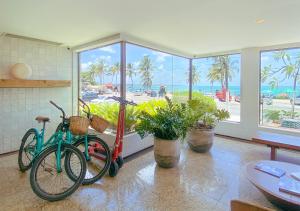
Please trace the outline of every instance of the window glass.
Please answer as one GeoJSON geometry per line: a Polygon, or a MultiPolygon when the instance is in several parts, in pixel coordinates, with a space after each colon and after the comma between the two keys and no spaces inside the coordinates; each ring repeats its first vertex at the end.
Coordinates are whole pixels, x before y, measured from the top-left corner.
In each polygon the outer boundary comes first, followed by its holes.
{"type": "Polygon", "coordinates": [[[241,59],[240,54],[234,54],[232,55],[226,55],[211,57],[195,59],[193,60],[192,75],[192,96],[195,97],[200,93],[213,98],[217,104],[219,109],[225,109],[230,112],[230,118],[227,120],[238,122],[240,122],[240,67],[241,59]]]}
{"type": "Polygon", "coordinates": [[[93,114],[99,115],[103,117],[111,123],[110,129],[113,130],[116,128],[118,113],[119,104],[108,98],[114,96],[120,96],[120,43],[115,44],[99,48],[85,51],[79,53],[79,62],[80,84],[79,97],[89,105],[91,109],[93,114]]]}
{"type": "Polygon", "coordinates": [[[127,44],[126,49],[126,58],[127,62],[126,67],[126,95],[127,99],[132,100],[137,103],[141,103],[149,101],[162,99],[166,96],[179,101],[186,101],[188,98],[188,75],[189,63],[188,59],[183,58],[146,48],[131,44],[127,44]]]}
{"type": "Polygon", "coordinates": [[[260,76],[261,80],[260,91],[260,124],[266,126],[277,128],[282,128],[296,130],[300,130],[300,75],[300,48],[296,49],[290,49],[270,51],[261,53],[261,71],[260,76]]]}

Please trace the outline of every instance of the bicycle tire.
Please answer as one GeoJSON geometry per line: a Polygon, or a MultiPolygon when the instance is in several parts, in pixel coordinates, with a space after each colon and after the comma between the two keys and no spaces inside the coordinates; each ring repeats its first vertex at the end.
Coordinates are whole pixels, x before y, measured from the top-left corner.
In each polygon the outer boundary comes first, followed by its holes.
{"type": "MultiPolygon", "coordinates": [[[[37,179],[38,172],[40,165],[44,165],[43,167],[45,172],[46,170],[45,165],[46,167],[44,159],[49,155],[52,153],[56,153],[58,149],[58,145],[57,144],[49,147],[44,150],[35,160],[32,167],[30,177],[30,183],[33,191],[36,195],[45,200],[52,201],[56,201],[61,200],[69,196],[76,191],[81,184],[85,176],[86,170],[86,162],[84,157],[82,153],[77,148],[72,145],[64,143],[62,143],[61,148],[61,150],[63,150],[69,154],[74,153],[78,158],[80,162],[80,165],[81,169],[79,174],[76,180],[72,186],[66,190],[60,193],[52,194],[47,193],[46,191],[41,188],[37,179]]],[[[63,172],[63,167],[62,170],[63,172]]],[[[45,179],[43,178],[46,181],[45,179]]]]}
{"type": "MultiPolygon", "coordinates": [[[[84,185],[92,184],[101,179],[108,170],[110,166],[111,160],[111,155],[110,150],[107,144],[101,139],[95,136],[89,136],[88,139],[88,144],[91,144],[91,142],[99,143],[103,148],[105,153],[101,155],[106,157],[103,168],[95,171],[99,171],[94,175],[92,175],[91,171],[92,173],[93,169],[90,169],[96,165],[90,162],[92,162],[92,160],[96,159],[98,159],[91,156],[90,160],[86,160],[87,164],[87,172],[85,176],[85,178],[82,183],[84,185]]],[[[69,157],[70,156],[66,156],[65,162],[66,170],[69,175],[68,175],[71,179],[73,178],[74,180],[74,175],[68,161],[69,157]]],[[[84,145],[84,138],[81,138],[75,143],[73,145],[78,148],[80,145],[84,145]]],[[[82,153],[82,150],[84,155],[84,149],[81,150],[82,153]]]]}
{"type": "MultiPolygon", "coordinates": [[[[27,142],[30,135],[34,135],[33,141],[34,140],[35,140],[34,147],[33,145],[34,149],[37,142],[36,141],[36,137],[38,136],[37,131],[33,128],[32,128],[28,130],[23,137],[21,143],[19,150],[18,157],[18,163],[20,171],[24,172],[31,168],[33,161],[34,157],[30,158],[29,158],[27,154],[26,154],[27,158],[31,161],[27,164],[25,164],[25,163],[22,158],[23,158],[24,153],[26,153],[25,151],[26,146],[25,145],[27,142]]],[[[29,143],[30,145],[30,142],[29,143]]]]}

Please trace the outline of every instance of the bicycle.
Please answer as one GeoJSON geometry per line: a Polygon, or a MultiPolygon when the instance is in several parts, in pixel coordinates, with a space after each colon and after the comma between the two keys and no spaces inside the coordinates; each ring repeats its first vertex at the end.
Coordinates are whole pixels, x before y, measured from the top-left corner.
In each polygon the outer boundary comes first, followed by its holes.
{"type": "MultiPolygon", "coordinates": [[[[55,135],[59,135],[59,139],[63,139],[67,143],[72,144],[82,152],[87,163],[87,168],[84,180],[82,182],[83,185],[92,184],[101,178],[102,178],[109,168],[111,160],[110,150],[107,144],[101,139],[95,135],[86,134],[74,136],[69,129],[69,119],[65,118],[65,113],[63,109],[51,101],[51,103],[63,113],[63,120],[57,127],[55,135]]],[[[45,122],[49,121],[49,118],[39,117],[37,118],[45,120],[43,128],[39,134],[37,129],[30,129],[25,135],[22,140],[22,143],[19,152],[19,166],[21,171],[27,171],[31,166],[33,161],[37,154],[39,154],[43,148],[45,148],[52,144],[55,134],[45,143],[43,143],[44,138],[45,122]],[[30,161],[30,163],[26,165],[22,160],[22,156],[25,152],[30,161]],[[25,148],[24,146],[30,136],[30,135],[34,135],[32,139],[25,148]]],[[[73,173],[72,166],[68,164],[70,160],[70,156],[66,156],[66,170],[69,177],[73,180],[77,180],[77,176],[73,173]]],[[[91,116],[89,108],[88,107],[87,116],[89,119],[91,116]]],[[[65,153],[62,153],[62,157],[64,157],[65,153]]]]}
{"type": "MultiPolygon", "coordinates": [[[[65,118],[65,113],[63,109],[59,107],[52,101],[50,101],[50,103],[59,109],[62,113],[62,117],[63,121],[58,125],[61,125],[57,128],[55,133],[45,142],[44,141],[45,127],[46,123],[50,121],[51,120],[47,117],[39,116],[35,119],[39,123],[43,123],[43,128],[39,131],[38,129],[34,128],[29,129],[25,134],[22,139],[19,151],[18,158],[18,163],[20,171],[24,172],[31,168],[33,162],[42,150],[50,146],[54,145],[57,141],[57,140],[62,139],[64,134],[63,129],[64,128],[68,127],[69,124],[68,119],[65,118]],[[25,160],[22,159],[25,158],[25,160]]],[[[66,143],[71,143],[71,141],[70,141],[66,143]]],[[[67,139],[70,140],[70,138],[67,139]]]]}
{"type": "MultiPolygon", "coordinates": [[[[109,148],[107,144],[100,138],[95,135],[90,134],[86,134],[82,136],[73,136],[72,141],[73,145],[79,149],[83,153],[86,160],[87,166],[87,172],[85,177],[82,183],[83,185],[92,184],[103,177],[108,170],[110,166],[111,162],[111,153],[109,148]]],[[[82,109],[83,113],[85,113],[88,119],[92,120],[92,117],[89,106],[85,102],[80,99],[78,99],[81,104],[80,105],[82,109]]],[[[70,177],[76,179],[72,172],[71,166],[66,166],[70,177]]],[[[68,161],[69,156],[65,157],[68,161]]]]}
{"type": "MultiPolygon", "coordinates": [[[[48,117],[39,117],[35,118],[39,123],[43,122],[43,127],[40,132],[34,128],[30,129],[25,135],[23,139],[20,148],[18,162],[21,170],[25,171],[31,167],[30,182],[33,192],[41,198],[50,201],[55,201],[63,199],[75,192],[82,182],[86,173],[86,165],[85,158],[79,149],[72,145],[71,144],[71,136],[67,134],[66,139],[63,138],[64,133],[62,128],[57,131],[44,143],[45,124],[50,121],[48,117]],[[67,166],[71,166],[71,169],[76,170],[76,177],[70,178],[67,166]],[[28,164],[24,164],[22,157],[23,154],[31,156],[28,164]],[[72,159],[65,159],[65,157],[72,157],[72,159]],[[33,135],[32,140],[27,138],[33,135]],[[29,140],[28,144],[25,143],[29,140]]],[[[58,107],[54,102],[50,101],[50,103],[62,111],[62,125],[67,128],[69,123],[65,117],[65,113],[62,108],[58,107]]]]}

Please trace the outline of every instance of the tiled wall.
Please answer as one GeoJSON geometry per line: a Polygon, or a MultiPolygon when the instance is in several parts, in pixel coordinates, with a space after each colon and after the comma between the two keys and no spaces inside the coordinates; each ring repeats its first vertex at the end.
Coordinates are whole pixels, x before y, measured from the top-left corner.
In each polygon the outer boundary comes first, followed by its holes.
{"type": "MultiPolygon", "coordinates": [[[[60,120],[60,113],[56,108],[49,104],[49,100],[53,100],[65,110],[67,114],[71,114],[72,110],[72,90],[70,86],[63,88],[0,88],[0,154],[18,149],[22,138],[25,133],[29,128],[34,127],[40,128],[41,125],[34,120],[36,116],[41,115],[50,117],[50,123],[47,124],[47,138],[52,132],[60,120]]],[[[5,37],[0,39],[0,79],[10,78],[9,70],[12,65],[18,62],[22,62],[26,63],[32,67],[33,73],[31,79],[68,80],[72,80],[72,52],[65,47],[61,47],[43,42],[29,40],[16,38],[5,37]]]]}

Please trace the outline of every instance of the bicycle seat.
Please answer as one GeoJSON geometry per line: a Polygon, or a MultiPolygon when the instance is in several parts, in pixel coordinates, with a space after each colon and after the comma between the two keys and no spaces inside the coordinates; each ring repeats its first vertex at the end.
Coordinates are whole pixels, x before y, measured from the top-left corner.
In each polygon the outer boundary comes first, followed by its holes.
{"type": "Polygon", "coordinates": [[[51,120],[47,117],[40,116],[36,117],[35,121],[36,119],[38,122],[39,123],[43,122],[47,122],[51,120]]]}

